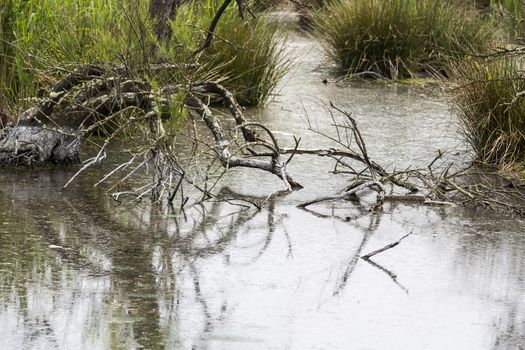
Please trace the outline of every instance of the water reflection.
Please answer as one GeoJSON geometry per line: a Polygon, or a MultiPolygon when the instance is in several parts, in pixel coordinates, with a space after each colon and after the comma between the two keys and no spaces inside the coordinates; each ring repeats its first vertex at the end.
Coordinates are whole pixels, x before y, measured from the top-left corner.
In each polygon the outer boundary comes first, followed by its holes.
{"type": "MultiPolygon", "coordinates": [[[[523,343],[525,282],[523,222],[485,218],[451,211],[394,205],[383,212],[370,214],[355,208],[356,203],[335,203],[330,207],[319,207],[336,217],[317,215],[282,204],[282,198],[270,198],[262,210],[244,207],[230,188],[223,188],[227,202],[216,201],[187,211],[186,215],[167,209],[116,205],[103,196],[79,188],[63,193],[56,191],[67,175],[54,170],[26,174],[2,174],[17,181],[5,181],[1,196],[3,218],[0,263],[0,324],[6,336],[0,339],[1,349],[91,349],[252,348],[285,347],[301,349],[310,347],[393,349],[419,348],[442,349],[457,343],[463,349],[513,349],[523,343]],[[395,240],[412,228],[415,234],[397,247],[374,258],[376,266],[361,260],[359,256],[395,240]],[[388,345],[393,331],[396,335],[397,343],[388,345]],[[422,335],[416,340],[411,336],[415,331],[422,335]]],[[[265,197],[249,197],[249,201],[265,201],[265,197]]]]}

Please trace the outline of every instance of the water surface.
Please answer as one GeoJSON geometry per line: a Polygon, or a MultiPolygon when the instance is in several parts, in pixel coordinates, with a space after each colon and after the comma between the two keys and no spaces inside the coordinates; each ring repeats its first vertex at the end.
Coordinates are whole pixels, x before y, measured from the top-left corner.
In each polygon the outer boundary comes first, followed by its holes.
{"type": "MultiPolygon", "coordinates": [[[[219,202],[188,208],[185,214],[143,203],[137,206],[120,205],[104,195],[104,189],[92,189],[95,178],[86,175],[65,191],[59,190],[77,169],[17,169],[0,171],[0,335],[0,349],[437,349],[522,349],[525,342],[525,222],[499,214],[464,209],[387,204],[381,213],[368,213],[370,202],[338,202],[312,206],[313,213],[295,207],[299,202],[343,188],[348,179],[328,173],[332,162],[321,157],[296,158],[290,171],[306,188],[295,193],[269,198],[261,210],[219,202]],[[395,240],[412,230],[412,234],[398,246],[373,258],[375,265],[358,257],[395,240]]],[[[290,131],[303,137],[303,147],[327,146],[329,141],[306,131],[306,113],[325,133],[332,130],[326,104],[328,100],[353,113],[367,140],[372,157],[389,166],[424,166],[441,149],[464,149],[445,97],[407,86],[360,83],[324,85],[321,81],[330,75],[317,43],[301,34],[291,34],[289,48],[298,62],[274,101],[266,108],[248,113],[279,131],[282,142],[291,142],[290,131]]],[[[273,176],[253,171],[234,170],[215,187],[224,198],[242,194],[252,201],[264,201],[268,194],[283,188],[273,176]]]]}

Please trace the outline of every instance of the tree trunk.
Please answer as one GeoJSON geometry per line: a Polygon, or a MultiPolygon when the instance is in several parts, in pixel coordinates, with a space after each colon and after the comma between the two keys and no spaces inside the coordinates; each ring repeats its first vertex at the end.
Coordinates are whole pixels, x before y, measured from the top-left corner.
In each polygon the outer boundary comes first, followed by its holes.
{"type": "Polygon", "coordinates": [[[149,15],[155,22],[154,30],[159,40],[163,41],[172,37],[172,31],[169,24],[169,20],[175,18],[177,5],[178,7],[182,0],[151,0],[149,10],[149,15]]]}

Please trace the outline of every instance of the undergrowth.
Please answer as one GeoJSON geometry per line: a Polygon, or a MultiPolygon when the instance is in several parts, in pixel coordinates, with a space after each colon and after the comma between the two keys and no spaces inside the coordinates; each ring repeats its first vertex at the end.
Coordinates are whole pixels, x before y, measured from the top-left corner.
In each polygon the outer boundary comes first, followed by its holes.
{"type": "Polygon", "coordinates": [[[113,0],[95,0],[87,2],[80,0],[3,0],[0,4],[0,93],[5,103],[18,103],[26,98],[35,96],[40,88],[54,80],[52,73],[53,69],[71,63],[79,63],[97,60],[108,56],[109,48],[100,45],[100,36],[114,32],[120,25],[121,17],[118,12],[113,0]]]}
{"type": "Polygon", "coordinates": [[[234,5],[223,15],[210,48],[196,58],[192,52],[202,43],[208,27],[218,7],[218,1],[194,2],[180,8],[176,21],[172,22],[175,34],[172,40],[160,43],[153,33],[153,27],[148,15],[148,1],[128,0],[2,0],[0,4],[0,111],[26,107],[32,103],[31,98],[39,95],[70,69],[79,64],[91,62],[102,62],[122,65],[138,76],[145,76],[155,85],[175,84],[185,86],[194,81],[210,78],[220,80],[237,94],[241,102],[248,105],[260,105],[267,101],[285,69],[286,65],[282,58],[282,50],[277,38],[277,28],[260,19],[242,21],[234,5]],[[160,62],[165,64],[166,70],[151,70],[150,64],[160,62]]]}
{"type": "MultiPolygon", "coordinates": [[[[276,24],[265,21],[263,17],[240,19],[236,6],[230,6],[223,15],[217,27],[211,44],[200,56],[199,62],[214,80],[221,80],[224,86],[234,92],[240,103],[249,106],[257,106],[264,105],[271,96],[279,81],[287,70],[289,63],[285,58],[282,44],[278,37],[278,29],[276,24]]],[[[181,7],[176,19],[173,23],[174,37],[178,40],[181,47],[191,51],[196,50],[203,42],[209,26],[221,2],[213,0],[209,0],[201,3],[197,2],[181,7]]]]}

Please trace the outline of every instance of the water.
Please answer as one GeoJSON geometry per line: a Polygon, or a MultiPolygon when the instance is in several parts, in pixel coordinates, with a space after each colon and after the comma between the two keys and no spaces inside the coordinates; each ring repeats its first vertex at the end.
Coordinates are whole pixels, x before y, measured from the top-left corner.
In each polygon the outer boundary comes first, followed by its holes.
{"type": "MultiPolygon", "coordinates": [[[[367,199],[360,203],[340,202],[312,206],[313,213],[294,207],[302,201],[341,189],[347,182],[344,176],[329,174],[330,160],[314,157],[296,158],[290,172],[306,189],[285,196],[270,198],[261,211],[223,202],[188,209],[186,215],[142,204],[138,206],[118,205],[90,186],[96,179],[86,175],[66,191],[59,190],[77,169],[4,170],[0,172],[0,319],[0,349],[422,349],[522,349],[525,342],[525,222],[500,215],[454,207],[436,208],[387,203],[383,212],[369,214],[367,199]],[[375,266],[358,257],[396,240],[410,231],[414,232],[398,246],[373,258],[375,266]]],[[[299,62],[270,107],[249,113],[277,130],[293,131],[303,137],[303,147],[326,146],[328,141],[305,130],[305,109],[325,133],[330,131],[327,112],[323,105],[329,100],[353,113],[366,137],[372,158],[390,166],[425,166],[438,150],[462,147],[445,97],[400,85],[354,84],[347,86],[320,83],[329,73],[313,40],[294,34],[289,44],[299,62]]],[[[268,174],[234,169],[216,188],[225,196],[237,193],[262,202],[269,193],[283,188],[280,182],[268,174]]],[[[291,142],[289,134],[278,134],[283,143],[291,142]]]]}

